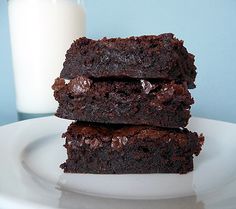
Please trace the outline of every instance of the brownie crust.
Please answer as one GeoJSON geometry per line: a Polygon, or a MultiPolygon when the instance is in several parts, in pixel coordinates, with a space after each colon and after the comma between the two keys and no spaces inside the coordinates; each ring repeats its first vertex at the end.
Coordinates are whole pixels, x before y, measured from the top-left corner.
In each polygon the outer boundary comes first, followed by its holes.
{"type": "Polygon", "coordinates": [[[156,127],[146,126],[100,125],[102,124],[86,123],[77,122],[71,124],[68,128],[67,132],[62,135],[66,139],[65,146],[67,150],[68,159],[60,166],[68,173],[83,173],[106,174],[150,173],[186,173],[193,170],[193,155],[197,156],[200,152],[205,138],[202,135],[198,136],[196,132],[191,132],[186,129],[164,129],[156,127]]]}
{"type": "Polygon", "coordinates": [[[186,126],[190,117],[190,105],[194,102],[188,90],[186,85],[176,84],[172,82],[168,83],[154,82],[146,80],[119,81],[115,80],[105,81],[100,81],[92,80],[81,76],[71,80],[66,84],[65,80],[61,78],[56,79],[53,86],[55,99],[59,102],[59,107],[56,113],[56,116],[67,119],[83,121],[104,123],[119,124],[147,125],[172,128],[182,127],[186,126]]]}
{"type": "Polygon", "coordinates": [[[78,76],[85,76],[91,78],[123,78],[125,77],[143,79],[161,79],[181,83],[186,82],[189,88],[194,88],[195,86],[196,68],[194,64],[194,56],[188,52],[186,48],[183,45],[183,41],[176,39],[172,33],[166,33],[166,34],[147,36],[124,38],[104,38],[100,40],[94,40],[83,37],[75,41],[67,52],[66,57],[60,77],[67,79],[72,79],[78,76]]]}

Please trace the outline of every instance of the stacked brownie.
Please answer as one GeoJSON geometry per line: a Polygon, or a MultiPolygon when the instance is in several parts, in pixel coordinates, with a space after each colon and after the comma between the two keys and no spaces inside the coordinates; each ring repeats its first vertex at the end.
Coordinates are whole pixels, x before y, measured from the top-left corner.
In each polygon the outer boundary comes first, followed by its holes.
{"type": "Polygon", "coordinates": [[[53,87],[55,99],[60,103],[56,115],[64,119],[76,120],[68,128],[67,132],[62,135],[66,138],[65,146],[67,150],[68,159],[61,166],[65,172],[82,173],[120,174],[127,173],[186,173],[193,170],[193,155],[198,155],[205,138],[184,128],[188,123],[190,116],[190,107],[194,102],[188,89],[195,87],[196,68],[194,64],[194,56],[188,52],[181,41],[177,39],[171,34],[164,34],[157,36],[150,36],[132,37],[124,39],[119,38],[108,39],[104,38],[97,41],[85,38],[81,38],[75,41],[67,52],[66,59],[60,78],[56,79],[53,87]]]}

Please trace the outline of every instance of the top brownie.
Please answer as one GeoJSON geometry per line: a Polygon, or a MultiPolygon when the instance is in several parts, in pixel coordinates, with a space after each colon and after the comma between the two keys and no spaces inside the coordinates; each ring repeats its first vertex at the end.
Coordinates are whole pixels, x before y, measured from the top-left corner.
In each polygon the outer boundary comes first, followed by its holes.
{"type": "Polygon", "coordinates": [[[183,41],[176,39],[172,33],[157,35],[125,38],[113,38],[109,39],[105,38],[95,41],[84,37],[77,40],[72,44],[66,55],[66,59],[60,77],[67,79],[72,79],[78,76],[85,76],[91,78],[131,78],[148,79],[173,80],[177,83],[181,83],[186,82],[189,88],[195,88],[194,82],[196,75],[196,68],[194,64],[194,56],[188,52],[183,45],[183,41]]]}

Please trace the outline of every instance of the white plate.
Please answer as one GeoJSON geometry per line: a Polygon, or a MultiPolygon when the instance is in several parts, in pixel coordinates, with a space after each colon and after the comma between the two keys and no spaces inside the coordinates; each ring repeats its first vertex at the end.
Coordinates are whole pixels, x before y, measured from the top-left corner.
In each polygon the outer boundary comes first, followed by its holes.
{"type": "Polygon", "coordinates": [[[185,175],[173,174],[109,175],[73,174],[64,174],[58,165],[66,160],[66,150],[62,146],[64,142],[60,137],[61,133],[65,131],[70,121],[63,120],[53,117],[42,118],[24,121],[1,127],[0,128],[0,168],[0,208],[8,209],[19,208],[67,208],[120,209],[124,208],[169,209],[236,209],[236,165],[235,161],[236,145],[236,124],[217,121],[199,118],[192,118],[189,125],[189,129],[194,131],[203,132],[206,138],[205,144],[199,157],[195,158],[195,171],[185,175]]]}

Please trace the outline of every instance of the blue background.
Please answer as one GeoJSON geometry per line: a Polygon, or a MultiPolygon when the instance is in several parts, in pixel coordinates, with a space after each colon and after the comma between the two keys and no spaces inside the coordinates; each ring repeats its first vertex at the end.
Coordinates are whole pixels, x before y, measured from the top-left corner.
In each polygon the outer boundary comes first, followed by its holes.
{"type": "MultiPolygon", "coordinates": [[[[198,68],[197,84],[197,88],[191,91],[195,99],[195,104],[192,108],[192,115],[233,122],[236,122],[236,70],[235,66],[236,58],[236,1],[232,0],[200,0],[196,1],[182,0],[162,1],[152,0],[100,0],[98,1],[92,0],[85,1],[87,16],[87,36],[91,38],[100,38],[104,36],[110,37],[139,35],[146,34],[157,34],[167,32],[172,32],[179,38],[185,40],[185,45],[191,53],[196,54],[196,64],[198,68]]],[[[14,86],[12,71],[7,14],[7,4],[6,0],[0,0],[0,124],[10,123],[17,120],[16,116],[14,86]]]]}

